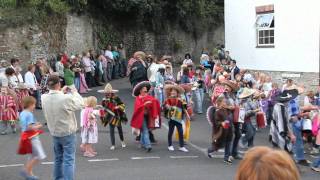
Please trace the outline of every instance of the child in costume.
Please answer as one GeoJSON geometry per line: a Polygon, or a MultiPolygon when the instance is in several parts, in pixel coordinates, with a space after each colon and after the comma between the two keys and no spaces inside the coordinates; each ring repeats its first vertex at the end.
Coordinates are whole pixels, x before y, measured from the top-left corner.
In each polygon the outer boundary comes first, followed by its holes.
{"type": "Polygon", "coordinates": [[[133,115],[131,121],[131,126],[133,131],[135,135],[140,135],[141,131],[141,135],[140,139],[142,147],[146,149],[147,152],[150,152],[152,150],[151,143],[150,141],[151,137],[149,139],[149,131],[161,127],[161,112],[160,105],[159,101],[150,95],[148,93],[151,87],[151,85],[149,81],[142,81],[135,86],[133,90],[133,96],[136,97],[134,106],[134,110],[133,115]]]}
{"type": "Polygon", "coordinates": [[[85,100],[86,106],[81,112],[81,124],[80,122],[81,130],[81,135],[82,143],[81,148],[83,148],[84,152],[83,156],[88,157],[93,157],[97,155],[97,153],[92,146],[92,144],[96,144],[98,141],[98,131],[96,115],[97,116],[99,115],[99,111],[93,109],[95,108],[97,104],[97,100],[94,96],[90,96],[85,100]]]}
{"type": "Polygon", "coordinates": [[[23,170],[20,173],[20,175],[28,180],[36,180],[39,178],[35,176],[34,175],[32,171],[34,165],[39,163],[39,160],[43,160],[46,156],[40,140],[39,135],[43,132],[40,130],[42,126],[39,122],[36,121],[32,112],[34,111],[36,104],[36,100],[33,96],[28,96],[23,99],[23,106],[24,110],[21,112],[20,117],[21,134],[18,152],[18,154],[24,155],[27,154],[31,154],[31,157],[26,163],[23,170]]]}
{"type": "Polygon", "coordinates": [[[110,83],[108,83],[105,87],[105,89],[97,92],[104,93],[105,97],[101,103],[104,109],[103,110],[103,117],[101,117],[104,126],[107,126],[109,123],[110,133],[111,145],[110,150],[114,150],[115,148],[115,130],[113,130],[117,127],[119,135],[121,142],[122,148],[125,148],[126,146],[124,139],[122,127],[122,123],[126,124],[128,120],[127,119],[125,111],[125,105],[117,95],[114,94],[118,92],[119,91],[113,89],[110,83]]]}
{"type": "Polygon", "coordinates": [[[9,90],[8,87],[1,87],[0,100],[0,119],[2,127],[1,128],[1,133],[2,135],[6,135],[8,126],[10,125],[13,133],[16,133],[16,128],[15,126],[17,118],[18,120],[18,115],[16,110],[17,108],[16,102],[14,98],[9,94],[9,90]]]}
{"type": "Polygon", "coordinates": [[[184,89],[177,85],[166,85],[165,88],[167,98],[164,103],[165,112],[165,116],[169,121],[168,143],[168,150],[170,151],[174,151],[174,147],[172,145],[172,137],[174,130],[176,126],[178,131],[179,137],[179,143],[180,147],[179,150],[184,152],[188,152],[188,151],[184,146],[183,130],[182,125],[183,118],[186,117],[186,119],[190,119],[190,118],[187,111],[187,105],[186,101],[183,101],[180,97],[181,94],[184,93],[184,89]]]}

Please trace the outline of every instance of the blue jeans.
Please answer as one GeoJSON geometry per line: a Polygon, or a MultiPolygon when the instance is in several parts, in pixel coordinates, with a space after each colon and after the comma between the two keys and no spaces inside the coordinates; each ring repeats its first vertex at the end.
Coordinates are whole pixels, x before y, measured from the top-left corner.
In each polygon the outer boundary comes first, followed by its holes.
{"type": "Polygon", "coordinates": [[[203,111],[203,106],[202,108],[203,104],[204,94],[204,90],[203,88],[199,88],[193,91],[195,98],[195,112],[200,113],[204,112],[203,111]]]}
{"type": "Polygon", "coordinates": [[[160,106],[162,106],[164,102],[164,95],[163,88],[155,88],[154,91],[156,100],[157,98],[160,104],[160,106]]]}
{"type": "Polygon", "coordinates": [[[112,80],[113,66],[113,64],[109,62],[107,64],[107,77],[109,81],[112,80]]]}
{"type": "Polygon", "coordinates": [[[291,124],[293,132],[296,138],[296,142],[293,144],[293,148],[294,158],[296,161],[303,160],[305,159],[304,154],[304,147],[302,135],[301,128],[301,121],[296,121],[298,122],[293,123],[295,122],[291,123],[291,124]]]}
{"type": "Polygon", "coordinates": [[[229,156],[231,155],[230,150],[231,152],[231,147],[232,141],[229,141],[225,142],[225,149],[224,156],[224,160],[228,160],[229,156]]]}
{"type": "Polygon", "coordinates": [[[119,69],[120,71],[119,66],[119,61],[117,60],[115,60],[115,63],[113,67],[112,76],[114,79],[117,78],[119,78],[119,72],[120,74],[119,69]]]}
{"type": "Polygon", "coordinates": [[[141,145],[146,148],[151,148],[151,144],[149,136],[149,130],[147,124],[147,118],[145,115],[144,119],[141,133],[141,137],[140,142],[141,140],[141,145]]]}
{"type": "Polygon", "coordinates": [[[242,139],[242,143],[245,145],[246,144],[248,144],[248,147],[253,147],[254,138],[256,131],[255,127],[253,126],[251,122],[245,122],[244,125],[245,135],[242,139]]]}
{"type": "Polygon", "coordinates": [[[75,86],[78,91],[80,90],[80,77],[75,77],[74,82],[75,86]]]}
{"type": "Polygon", "coordinates": [[[72,134],[67,136],[61,137],[57,137],[53,136],[54,156],[54,172],[53,176],[54,180],[73,180],[74,178],[75,164],[76,141],[76,134],[72,134]]]}
{"type": "Polygon", "coordinates": [[[320,168],[320,157],[319,157],[316,159],[315,160],[312,165],[313,167],[320,168]]]}

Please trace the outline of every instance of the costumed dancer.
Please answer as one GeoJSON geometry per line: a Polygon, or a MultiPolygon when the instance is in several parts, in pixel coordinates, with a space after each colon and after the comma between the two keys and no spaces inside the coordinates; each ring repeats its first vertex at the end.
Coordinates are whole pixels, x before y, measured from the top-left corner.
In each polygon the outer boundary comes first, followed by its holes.
{"type": "Polygon", "coordinates": [[[84,151],[84,152],[83,156],[88,157],[95,157],[97,154],[92,145],[92,144],[96,144],[98,141],[98,133],[97,120],[96,116],[100,116],[99,111],[94,109],[97,105],[97,98],[93,96],[90,96],[85,99],[85,103],[86,107],[81,111],[81,119],[80,117],[81,125],[80,123],[81,129],[81,135],[82,143],[81,147],[84,151]]]}
{"type": "Polygon", "coordinates": [[[230,156],[231,155],[230,150],[230,148],[232,140],[233,132],[232,134],[232,129],[230,125],[230,121],[228,119],[229,114],[228,110],[224,108],[226,106],[226,102],[224,96],[219,96],[216,101],[216,107],[210,106],[207,111],[207,117],[208,121],[212,126],[212,145],[213,146],[208,149],[208,157],[210,158],[214,157],[212,153],[224,147],[225,148],[224,157],[224,162],[228,164],[232,164],[232,160],[230,156]]]}
{"type": "Polygon", "coordinates": [[[239,142],[239,146],[242,148],[249,147],[253,147],[254,145],[254,137],[256,132],[256,128],[254,127],[253,123],[256,123],[256,114],[261,111],[260,110],[252,100],[255,90],[247,88],[244,88],[241,94],[239,95],[240,103],[244,107],[245,111],[245,121],[243,127],[244,134],[240,140],[239,142]]]}
{"type": "Polygon", "coordinates": [[[226,106],[224,108],[229,112],[229,116],[228,118],[230,122],[230,125],[233,126],[234,132],[234,137],[231,152],[232,157],[235,159],[241,159],[243,158],[239,155],[238,148],[238,143],[241,137],[241,130],[242,124],[243,123],[239,122],[239,106],[238,106],[236,101],[235,92],[237,92],[238,89],[237,84],[232,81],[226,80],[221,83],[221,84],[225,86],[225,91],[223,94],[224,97],[226,102],[226,106]]]}
{"type": "Polygon", "coordinates": [[[1,89],[0,100],[0,119],[2,127],[1,128],[1,135],[6,135],[8,126],[10,125],[13,133],[16,133],[16,122],[18,118],[18,115],[16,109],[17,109],[17,105],[15,100],[14,100],[13,96],[9,94],[9,90],[8,87],[3,87],[2,85],[1,89]]]}
{"type": "Polygon", "coordinates": [[[183,94],[185,90],[181,87],[177,85],[166,85],[165,87],[166,97],[167,97],[164,103],[165,115],[165,117],[169,120],[168,125],[169,125],[168,138],[168,150],[170,151],[174,151],[174,148],[172,144],[172,137],[175,127],[176,127],[178,132],[179,138],[179,143],[180,147],[179,150],[183,152],[188,152],[188,151],[184,146],[183,130],[182,126],[182,122],[184,119],[189,120],[190,118],[187,111],[187,103],[181,99],[181,94],[183,94]]]}
{"type": "Polygon", "coordinates": [[[39,122],[37,122],[32,112],[33,112],[36,106],[36,100],[33,96],[28,96],[23,99],[23,106],[24,110],[21,112],[20,117],[21,134],[20,139],[18,150],[17,154],[23,155],[27,154],[31,154],[31,158],[25,164],[23,169],[20,173],[20,175],[28,180],[35,180],[40,179],[34,175],[32,171],[33,171],[33,166],[39,163],[39,160],[42,160],[46,158],[46,156],[42,145],[39,136],[43,131],[41,130],[42,126],[39,122]]]}
{"type": "Polygon", "coordinates": [[[292,148],[292,146],[291,142],[295,142],[296,137],[295,137],[293,132],[292,127],[289,122],[288,107],[288,102],[298,96],[298,92],[295,88],[294,90],[285,90],[280,94],[276,97],[276,104],[274,105],[273,114],[273,119],[271,123],[270,131],[271,141],[273,145],[289,152],[291,152],[292,148]]]}
{"type": "Polygon", "coordinates": [[[101,118],[104,126],[107,126],[109,123],[110,133],[111,145],[110,150],[114,150],[115,148],[115,129],[117,126],[119,136],[121,141],[122,148],[123,148],[127,147],[124,141],[124,137],[122,127],[122,123],[127,123],[127,117],[125,111],[125,105],[121,100],[115,93],[119,92],[118,91],[113,89],[110,83],[108,83],[103,90],[97,91],[105,94],[105,97],[101,103],[104,109],[103,110],[103,115],[101,118]]]}
{"type": "MultiPolygon", "coordinates": [[[[179,86],[184,89],[184,93],[181,93],[180,98],[181,96],[182,101],[186,102],[188,115],[189,118],[182,121],[183,133],[184,142],[185,144],[189,141],[190,135],[191,122],[191,118],[193,115],[193,107],[192,109],[193,104],[191,98],[191,93],[192,85],[186,84],[180,84],[179,86]]],[[[177,131],[176,132],[176,140],[180,139],[179,138],[179,135],[177,131]]]]}
{"type": "Polygon", "coordinates": [[[133,96],[135,96],[136,97],[134,106],[134,110],[133,115],[131,121],[131,126],[133,129],[133,133],[138,136],[141,132],[141,136],[140,140],[142,147],[144,147],[149,153],[152,149],[151,144],[149,136],[149,130],[153,130],[161,127],[161,112],[160,105],[159,101],[150,95],[148,95],[148,91],[150,90],[151,86],[150,82],[148,81],[144,81],[139,83],[134,87],[133,92],[133,96]]]}

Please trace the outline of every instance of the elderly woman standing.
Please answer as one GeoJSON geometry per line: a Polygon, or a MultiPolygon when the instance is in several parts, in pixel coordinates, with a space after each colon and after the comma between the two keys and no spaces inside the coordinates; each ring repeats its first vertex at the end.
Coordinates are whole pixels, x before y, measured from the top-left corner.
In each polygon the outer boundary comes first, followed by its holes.
{"type": "Polygon", "coordinates": [[[148,80],[147,73],[147,65],[144,60],[146,56],[144,52],[140,51],[138,51],[134,53],[133,58],[132,57],[129,61],[127,72],[127,77],[128,75],[132,86],[135,87],[135,85],[139,83],[139,82],[146,81],[148,80]]]}

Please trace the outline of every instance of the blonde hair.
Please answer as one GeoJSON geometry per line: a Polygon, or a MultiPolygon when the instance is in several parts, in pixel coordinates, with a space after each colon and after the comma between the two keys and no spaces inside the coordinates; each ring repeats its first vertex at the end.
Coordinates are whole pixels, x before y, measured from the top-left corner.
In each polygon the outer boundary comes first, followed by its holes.
{"type": "Polygon", "coordinates": [[[299,180],[300,176],[297,168],[294,162],[287,152],[280,150],[274,150],[268,147],[264,147],[260,146],[261,147],[255,147],[247,151],[245,155],[243,160],[239,164],[235,178],[235,180],[271,180],[269,179],[276,180],[281,180],[286,179],[295,180],[299,180]]]}
{"type": "Polygon", "coordinates": [[[90,97],[85,98],[84,102],[85,101],[86,108],[87,107],[96,107],[97,103],[97,98],[93,96],[88,96],[90,97]]]}
{"type": "Polygon", "coordinates": [[[27,96],[25,97],[24,97],[22,101],[23,109],[27,109],[28,108],[32,105],[35,105],[36,103],[36,99],[32,96],[27,96]]]}

